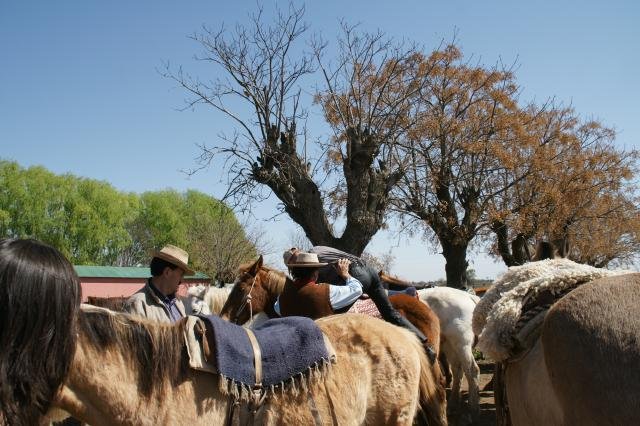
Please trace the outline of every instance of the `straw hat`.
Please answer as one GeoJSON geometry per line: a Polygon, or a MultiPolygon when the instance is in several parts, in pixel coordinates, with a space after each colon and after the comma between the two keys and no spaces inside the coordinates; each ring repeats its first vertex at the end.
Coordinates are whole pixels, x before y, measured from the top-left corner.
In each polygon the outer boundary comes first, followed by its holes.
{"type": "Polygon", "coordinates": [[[295,256],[291,256],[288,263],[286,263],[286,266],[292,268],[317,268],[322,267],[328,265],[328,263],[320,263],[317,254],[313,253],[297,252],[295,256]]]}
{"type": "Polygon", "coordinates": [[[184,250],[180,248],[173,245],[168,244],[163,247],[160,251],[155,251],[152,253],[152,257],[156,257],[164,260],[174,265],[179,267],[185,271],[185,275],[192,275],[195,273],[188,265],[188,253],[184,250]]]}

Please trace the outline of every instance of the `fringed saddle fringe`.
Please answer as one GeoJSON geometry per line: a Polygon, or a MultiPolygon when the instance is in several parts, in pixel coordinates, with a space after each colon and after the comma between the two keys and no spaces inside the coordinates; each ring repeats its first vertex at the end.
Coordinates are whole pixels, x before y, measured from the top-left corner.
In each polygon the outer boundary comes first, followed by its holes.
{"type": "MultiPolygon", "coordinates": [[[[274,396],[278,390],[281,396],[287,394],[296,397],[307,392],[311,385],[328,377],[331,364],[335,361],[335,357],[328,359],[322,359],[315,363],[309,366],[305,372],[301,372],[286,380],[279,383],[264,388],[263,391],[267,397],[274,396]]],[[[253,396],[253,391],[252,386],[234,380],[219,373],[219,389],[222,394],[227,395],[237,401],[242,403],[250,401],[253,396]]]]}

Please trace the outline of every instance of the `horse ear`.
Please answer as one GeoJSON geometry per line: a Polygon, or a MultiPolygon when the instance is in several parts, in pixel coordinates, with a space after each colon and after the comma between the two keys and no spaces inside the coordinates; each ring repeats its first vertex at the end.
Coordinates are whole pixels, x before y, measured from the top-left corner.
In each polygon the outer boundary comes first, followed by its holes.
{"type": "Polygon", "coordinates": [[[257,275],[263,264],[263,257],[261,254],[258,259],[256,261],[251,267],[249,271],[250,274],[254,276],[257,275]]]}

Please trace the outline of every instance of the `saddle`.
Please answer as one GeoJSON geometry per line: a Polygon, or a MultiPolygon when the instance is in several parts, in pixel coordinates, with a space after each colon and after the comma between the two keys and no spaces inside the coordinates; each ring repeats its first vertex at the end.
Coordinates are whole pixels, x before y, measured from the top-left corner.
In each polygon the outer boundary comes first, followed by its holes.
{"type": "Polygon", "coordinates": [[[185,331],[185,340],[191,368],[220,375],[220,390],[240,401],[253,401],[258,393],[261,398],[277,389],[287,390],[298,385],[305,386],[306,382],[322,375],[329,365],[337,360],[335,351],[330,342],[313,321],[307,318],[293,317],[270,320],[253,330],[236,325],[223,320],[216,316],[188,316],[185,331]]]}
{"type": "Polygon", "coordinates": [[[540,261],[511,268],[497,280],[477,305],[474,313],[473,324],[474,332],[479,333],[478,349],[497,362],[518,359],[531,348],[539,336],[540,328],[549,309],[559,300],[580,285],[601,277],[624,274],[629,271],[610,271],[576,263],[566,259],[553,259],[540,261]]]}

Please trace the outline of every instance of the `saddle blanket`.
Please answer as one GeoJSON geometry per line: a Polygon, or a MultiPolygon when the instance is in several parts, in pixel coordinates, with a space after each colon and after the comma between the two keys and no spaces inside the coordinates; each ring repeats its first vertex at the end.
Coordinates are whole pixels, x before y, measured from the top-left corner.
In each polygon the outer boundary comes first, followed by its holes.
{"type": "Polygon", "coordinates": [[[347,313],[355,313],[362,314],[375,317],[380,319],[383,318],[373,300],[367,297],[368,298],[360,298],[348,309],[347,313]]]}
{"type": "MultiPolygon", "coordinates": [[[[287,318],[272,319],[252,330],[260,347],[263,376],[262,385],[266,388],[284,384],[289,379],[319,369],[328,364],[336,361],[336,354],[330,343],[312,319],[301,317],[285,317],[287,318]]],[[[243,327],[228,322],[216,316],[188,316],[185,338],[190,358],[190,364],[194,368],[219,374],[236,385],[251,388],[255,383],[254,353],[248,336],[243,327]],[[201,349],[202,342],[197,342],[198,336],[193,331],[199,321],[208,322],[207,338],[212,348],[209,360],[201,349]]]]}
{"type": "MultiPolygon", "coordinates": [[[[365,294],[354,303],[347,311],[349,313],[356,313],[371,316],[381,319],[383,318],[379,311],[373,300],[369,298],[369,296],[365,294]]],[[[399,291],[387,290],[388,296],[392,296],[398,294],[404,294],[409,295],[413,297],[418,297],[417,291],[415,287],[407,287],[406,289],[399,291]]]]}

